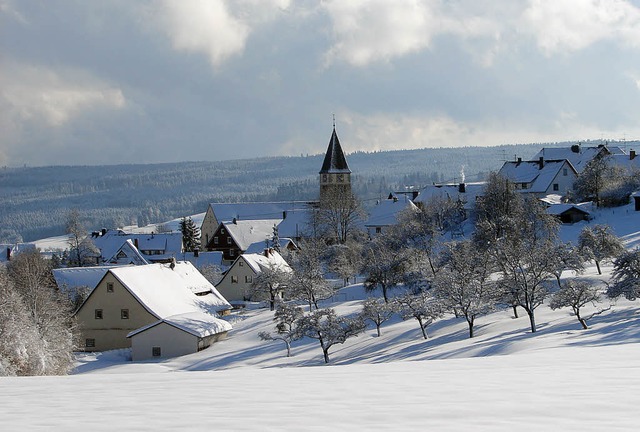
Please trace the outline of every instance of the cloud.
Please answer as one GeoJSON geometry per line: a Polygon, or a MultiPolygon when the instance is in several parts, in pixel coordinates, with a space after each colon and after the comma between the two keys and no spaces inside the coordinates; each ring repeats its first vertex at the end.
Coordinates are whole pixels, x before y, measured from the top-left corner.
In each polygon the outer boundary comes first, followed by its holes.
{"type": "Polygon", "coordinates": [[[68,71],[59,72],[48,68],[15,64],[9,65],[3,64],[6,74],[0,76],[0,97],[6,116],[20,122],[42,120],[51,127],[59,127],[71,121],[77,116],[95,108],[122,109],[126,103],[125,97],[120,89],[106,84],[79,71],[68,71]]]}
{"type": "Polygon", "coordinates": [[[524,29],[533,34],[536,38],[538,46],[543,53],[550,55],[567,51],[574,51],[581,50],[599,41],[606,40],[618,40],[636,48],[640,42],[640,9],[627,1],[621,0],[531,0],[528,7],[523,14],[524,29]]]}

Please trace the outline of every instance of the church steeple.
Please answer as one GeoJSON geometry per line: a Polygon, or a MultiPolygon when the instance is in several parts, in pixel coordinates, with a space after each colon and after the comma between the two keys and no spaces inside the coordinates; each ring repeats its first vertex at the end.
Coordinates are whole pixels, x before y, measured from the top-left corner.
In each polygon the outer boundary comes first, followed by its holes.
{"type": "Polygon", "coordinates": [[[351,173],[337,135],[335,125],[334,126],[332,134],[322,167],[319,173],[321,174],[330,173],[351,173]]]}
{"type": "Polygon", "coordinates": [[[350,170],[336,132],[334,119],[333,130],[320,173],[320,198],[321,206],[331,195],[335,201],[337,194],[342,197],[351,195],[350,170]]]}

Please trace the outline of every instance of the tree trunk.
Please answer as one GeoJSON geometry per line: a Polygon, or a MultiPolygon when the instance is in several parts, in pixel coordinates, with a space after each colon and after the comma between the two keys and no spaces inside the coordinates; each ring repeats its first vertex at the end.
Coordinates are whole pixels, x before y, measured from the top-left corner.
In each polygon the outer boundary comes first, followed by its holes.
{"type": "Polygon", "coordinates": [[[580,316],[579,312],[576,312],[576,316],[578,320],[582,326],[583,329],[588,329],[588,327],[585,320],[580,316]]]}
{"type": "Polygon", "coordinates": [[[531,311],[527,310],[527,313],[529,317],[530,321],[531,332],[534,333],[536,332],[536,326],[534,313],[531,309],[531,311]]]}
{"type": "Polygon", "coordinates": [[[275,309],[275,292],[272,290],[271,289],[270,296],[270,311],[274,311],[275,309]]]}
{"type": "Polygon", "coordinates": [[[290,357],[291,355],[291,345],[289,341],[288,340],[284,340],[286,345],[287,353],[287,357],[290,357]]]}
{"type": "Polygon", "coordinates": [[[513,310],[514,318],[519,318],[517,310],[517,305],[514,305],[512,306],[513,310]]]}
{"type": "Polygon", "coordinates": [[[474,321],[472,318],[471,320],[467,319],[469,330],[469,338],[473,338],[474,336],[474,321]]]}
{"type": "Polygon", "coordinates": [[[600,266],[600,264],[599,260],[595,260],[596,265],[599,276],[600,275],[602,274],[600,266]]]}
{"type": "Polygon", "coordinates": [[[423,322],[421,318],[417,318],[418,321],[422,332],[423,337],[426,341],[428,338],[424,325],[423,327],[423,322]]]}
{"type": "Polygon", "coordinates": [[[383,298],[384,298],[385,303],[388,303],[387,289],[386,285],[382,285],[383,298]]]}
{"type": "Polygon", "coordinates": [[[381,324],[376,323],[377,332],[377,336],[379,337],[381,336],[380,325],[381,324]]]}
{"type": "Polygon", "coordinates": [[[322,347],[324,358],[325,365],[326,364],[328,364],[330,360],[329,358],[329,354],[328,352],[329,348],[322,347]]]}

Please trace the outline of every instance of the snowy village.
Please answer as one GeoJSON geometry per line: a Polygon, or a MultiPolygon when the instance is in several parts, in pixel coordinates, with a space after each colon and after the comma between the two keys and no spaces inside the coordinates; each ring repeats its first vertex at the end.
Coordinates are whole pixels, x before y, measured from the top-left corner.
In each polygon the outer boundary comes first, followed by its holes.
{"type": "Polygon", "coordinates": [[[640,196],[635,195],[639,158],[613,145],[545,147],[531,160],[508,161],[484,182],[429,185],[416,191],[393,192],[366,212],[350,190],[351,172],[334,125],[319,176],[318,201],[301,202],[211,203],[204,213],[144,227],[110,228],[89,232],[80,225],[77,211],[69,211],[68,235],[34,242],[3,246],[3,307],[29,315],[30,301],[49,312],[40,312],[34,327],[3,321],[3,337],[15,337],[15,345],[2,348],[2,375],[80,374],[113,371],[125,373],[158,369],[212,371],[233,369],[363,364],[525,354],[532,350],[637,343],[638,280],[640,196]],[[33,331],[32,340],[16,332],[33,331]],[[41,339],[56,347],[53,351],[40,343],[41,339]]]}
{"type": "Polygon", "coordinates": [[[364,431],[510,432],[517,431],[636,431],[640,415],[640,0],[159,0],[152,1],[0,0],[0,426],[3,431],[364,431]]]}

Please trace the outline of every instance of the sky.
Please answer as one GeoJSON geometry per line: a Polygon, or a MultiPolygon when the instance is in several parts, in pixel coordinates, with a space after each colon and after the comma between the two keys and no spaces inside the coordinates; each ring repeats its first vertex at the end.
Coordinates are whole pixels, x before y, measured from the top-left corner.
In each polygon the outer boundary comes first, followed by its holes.
{"type": "Polygon", "coordinates": [[[336,127],[345,152],[437,147],[486,146],[514,143],[532,143],[594,139],[633,140],[640,137],[640,0],[169,0],[99,0],[0,0],[0,166],[89,165],[231,159],[324,153],[328,144],[335,114],[336,127]]]}

